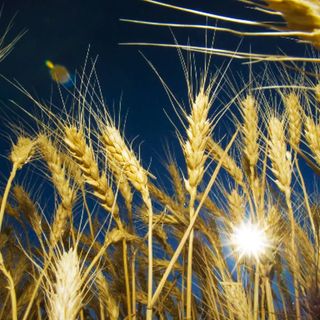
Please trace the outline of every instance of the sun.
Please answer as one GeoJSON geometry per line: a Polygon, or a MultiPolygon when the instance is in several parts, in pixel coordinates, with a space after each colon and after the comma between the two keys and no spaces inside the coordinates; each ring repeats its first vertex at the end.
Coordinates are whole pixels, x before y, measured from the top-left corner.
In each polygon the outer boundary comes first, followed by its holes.
{"type": "Polygon", "coordinates": [[[249,221],[246,221],[235,227],[231,236],[231,243],[235,248],[235,252],[237,252],[239,256],[239,260],[245,257],[250,258],[255,258],[258,262],[262,255],[266,254],[267,249],[270,245],[270,242],[266,233],[264,229],[260,226],[249,221]]]}

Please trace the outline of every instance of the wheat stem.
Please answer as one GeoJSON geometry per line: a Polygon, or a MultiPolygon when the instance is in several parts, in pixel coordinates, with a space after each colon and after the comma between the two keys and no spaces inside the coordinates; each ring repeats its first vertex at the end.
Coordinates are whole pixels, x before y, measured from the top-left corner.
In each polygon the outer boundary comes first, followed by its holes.
{"type": "Polygon", "coordinates": [[[136,320],[137,318],[136,299],[136,251],[135,251],[132,256],[131,266],[132,280],[131,279],[132,283],[132,320],[136,320]]]}
{"type": "Polygon", "coordinates": [[[153,306],[157,300],[166,282],[171,271],[183,249],[186,243],[193,228],[205,199],[208,195],[215,181],[225,158],[234,141],[238,134],[238,129],[232,137],[224,152],[220,158],[216,167],[209,181],[198,206],[192,218],[189,223],[189,225],[182,237],[179,244],[172,257],[152,297],[151,306],[153,306]]]}
{"type": "Polygon", "coordinates": [[[0,269],[6,278],[8,282],[8,289],[10,294],[11,300],[12,316],[12,320],[18,320],[17,313],[17,304],[16,293],[14,283],[14,281],[9,270],[5,267],[2,255],[0,252],[0,269]]]}
{"type": "Polygon", "coordinates": [[[44,277],[47,270],[50,265],[51,260],[53,255],[53,249],[51,245],[49,249],[48,257],[45,262],[43,269],[42,269],[38,279],[37,280],[33,290],[27,307],[24,313],[22,320],[28,320],[29,315],[34,301],[36,297],[36,295],[44,277]]]}
{"type": "Polygon", "coordinates": [[[259,311],[258,312],[259,304],[259,281],[260,277],[259,272],[259,263],[257,262],[255,270],[254,290],[254,301],[253,316],[253,320],[257,320],[258,319],[258,315],[259,311]]]}
{"type": "Polygon", "coordinates": [[[123,260],[125,277],[126,295],[127,304],[128,316],[128,320],[131,320],[132,315],[131,302],[130,282],[129,276],[128,261],[128,256],[127,243],[125,239],[123,239],[122,242],[123,260]]]}
{"type": "Polygon", "coordinates": [[[268,319],[272,320],[276,320],[275,316],[275,312],[273,299],[272,292],[270,284],[270,282],[269,278],[266,278],[265,281],[266,298],[267,302],[268,312],[268,319]]]}
{"type": "MultiPolygon", "coordinates": [[[[192,303],[192,275],[193,255],[193,249],[194,233],[194,229],[192,229],[190,233],[189,240],[188,252],[187,269],[187,288],[186,309],[186,319],[191,320],[191,316],[192,308],[191,309],[192,303]]],[[[190,203],[190,222],[194,214],[194,206],[195,198],[196,194],[194,192],[191,196],[190,203]]]]}
{"type": "Polygon", "coordinates": [[[14,163],[9,177],[7,182],[6,186],[2,199],[0,213],[0,233],[3,221],[5,210],[7,200],[10,190],[12,183],[15,177],[16,173],[18,169],[17,165],[14,163]]]}

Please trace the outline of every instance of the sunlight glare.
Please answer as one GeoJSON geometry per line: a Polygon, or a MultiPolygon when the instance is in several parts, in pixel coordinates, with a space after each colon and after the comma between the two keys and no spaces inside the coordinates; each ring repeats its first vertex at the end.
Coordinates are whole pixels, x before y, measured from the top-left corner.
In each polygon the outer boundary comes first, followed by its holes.
{"type": "Polygon", "coordinates": [[[249,258],[254,257],[257,261],[261,255],[265,253],[268,246],[268,238],[264,230],[259,226],[249,221],[248,222],[244,222],[240,225],[235,228],[232,235],[232,243],[235,247],[236,252],[239,254],[240,258],[245,257],[249,258]]]}

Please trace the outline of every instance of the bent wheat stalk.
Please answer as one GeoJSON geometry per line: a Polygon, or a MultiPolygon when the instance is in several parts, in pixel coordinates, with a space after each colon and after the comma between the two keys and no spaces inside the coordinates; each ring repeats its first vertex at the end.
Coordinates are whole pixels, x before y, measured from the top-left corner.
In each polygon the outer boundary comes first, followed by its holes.
{"type": "Polygon", "coordinates": [[[30,161],[33,154],[35,142],[28,138],[24,137],[19,137],[17,143],[13,147],[10,155],[10,159],[13,164],[10,175],[8,179],[4,193],[2,199],[0,210],[0,233],[1,229],[5,211],[7,199],[9,194],[12,183],[18,170],[22,168],[24,164],[30,161]]]}

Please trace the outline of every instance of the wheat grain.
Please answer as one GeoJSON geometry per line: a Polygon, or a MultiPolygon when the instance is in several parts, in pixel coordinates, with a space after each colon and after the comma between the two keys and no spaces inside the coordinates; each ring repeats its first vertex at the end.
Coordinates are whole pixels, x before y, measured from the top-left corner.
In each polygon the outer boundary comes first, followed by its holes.
{"type": "Polygon", "coordinates": [[[241,101],[243,117],[244,122],[242,126],[242,129],[244,140],[243,152],[245,155],[250,167],[250,177],[253,177],[255,168],[259,158],[259,149],[258,140],[259,136],[258,125],[258,117],[256,107],[256,102],[252,95],[248,95],[245,99],[241,101]]]}
{"type": "Polygon", "coordinates": [[[287,114],[288,125],[289,137],[289,141],[292,146],[296,149],[298,149],[301,136],[302,126],[302,108],[300,104],[298,96],[294,93],[291,93],[285,96],[284,97],[284,102],[287,114]]]}

